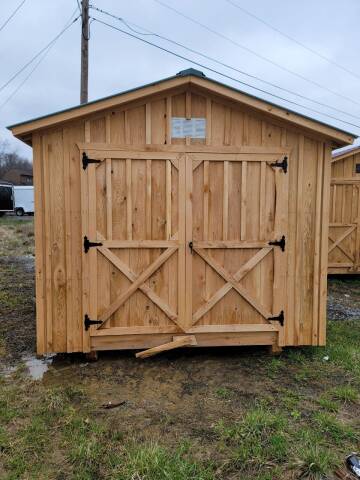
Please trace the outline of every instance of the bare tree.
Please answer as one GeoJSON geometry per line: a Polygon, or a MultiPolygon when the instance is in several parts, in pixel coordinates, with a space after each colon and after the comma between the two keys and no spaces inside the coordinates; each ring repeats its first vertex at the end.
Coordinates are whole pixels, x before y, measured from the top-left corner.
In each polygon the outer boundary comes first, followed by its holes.
{"type": "Polygon", "coordinates": [[[9,148],[9,143],[5,141],[0,141],[0,179],[10,170],[15,169],[23,170],[25,172],[32,173],[32,165],[30,161],[26,158],[19,155],[16,151],[9,148]]]}

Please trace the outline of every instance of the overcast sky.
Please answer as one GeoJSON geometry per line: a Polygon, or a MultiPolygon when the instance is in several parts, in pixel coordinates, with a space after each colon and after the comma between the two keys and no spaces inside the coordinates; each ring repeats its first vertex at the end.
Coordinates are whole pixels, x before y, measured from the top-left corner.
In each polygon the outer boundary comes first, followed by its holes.
{"type": "MultiPolygon", "coordinates": [[[[232,0],[280,30],[355,73],[357,77],[320,58],[234,7],[226,0],[160,0],[231,39],[233,43],[221,38],[180,16],[153,0],[90,0],[90,3],[147,29],[172,39],[246,72],[359,117],[354,118],[305,101],[248,78],[153,37],[145,38],[258,87],[315,109],[360,125],[360,64],[359,60],[360,37],[360,0],[303,0],[299,2],[284,0],[232,0]],[[353,101],[338,96],[284,71],[234,44],[241,44],[276,63],[353,101]]],[[[80,22],[75,23],[58,41],[34,72],[8,103],[2,105],[31,71],[32,65],[5,88],[1,88],[15,73],[60,32],[76,9],[76,0],[27,0],[14,17],[0,32],[0,141],[6,139],[21,153],[31,158],[31,149],[11,137],[5,126],[79,104],[80,52],[80,22]]],[[[93,21],[91,28],[90,51],[89,101],[172,75],[185,68],[193,66],[190,61],[181,60],[93,21]]],[[[205,74],[236,87],[359,135],[360,129],[290,105],[203,69],[205,74]]],[[[0,27],[19,4],[21,0],[0,0],[0,27]]],[[[122,24],[91,10],[91,15],[122,28],[122,24]]]]}

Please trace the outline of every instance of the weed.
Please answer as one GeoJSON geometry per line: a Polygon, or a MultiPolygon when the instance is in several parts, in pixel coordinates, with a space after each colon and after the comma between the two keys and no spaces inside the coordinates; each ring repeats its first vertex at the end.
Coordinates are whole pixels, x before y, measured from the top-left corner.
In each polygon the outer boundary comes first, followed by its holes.
{"type": "Polygon", "coordinates": [[[343,440],[347,439],[352,441],[356,440],[356,434],[350,426],[344,424],[338,420],[335,416],[330,414],[326,412],[315,412],[314,419],[316,424],[319,431],[326,435],[330,435],[336,444],[340,444],[343,440]]]}
{"type": "Polygon", "coordinates": [[[118,463],[114,470],[114,477],[120,480],[132,480],[136,479],[159,480],[169,479],[174,480],[210,480],[214,479],[213,469],[211,463],[206,466],[196,461],[189,456],[187,447],[180,446],[173,453],[165,448],[160,446],[156,443],[140,446],[136,444],[129,445],[123,452],[122,456],[118,458],[118,463]]]}
{"type": "Polygon", "coordinates": [[[222,399],[226,399],[226,400],[230,398],[232,394],[231,390],[225,387],[221,387],[217,389],[215,393],[216,393],[216,396],[222,399]]]}
{"type": "Polygon", "coordinates": [[[345,403],[354,403],[358,402],[359,394],[358,390],[353,387],[349,385],[340,385],[338,386],[333,388],[330,393],[333,399],[338,400],[345,403]]]}
{"type": "Polygon", "coordinates": [[[272,412],[262,406],[253,408],[246,413],[242,420],[232,425],[227,425],[223,422],[219,422],[216,427],[216,431],[222,440],[232,447],[234,460],[239,469],[243,469],[248,465],[255,462],[259,467],[270,461],[281,461],[286,455],[288,447],[288,443],[284,432],[286,424],[286,418],[278,411],[272,412]]]}
{"type": "Polygon", "coordinates": [[[314,444],[309,443],[299,446],[296,450],[296,454],[298,459],[293,466],[300,470],[301,478],[306,478],[309,480],[319,480],[325,476],[328,472],[333,470],[337,466],[338,462],[334,454],[330,450],[325,447],[314,444]]]}

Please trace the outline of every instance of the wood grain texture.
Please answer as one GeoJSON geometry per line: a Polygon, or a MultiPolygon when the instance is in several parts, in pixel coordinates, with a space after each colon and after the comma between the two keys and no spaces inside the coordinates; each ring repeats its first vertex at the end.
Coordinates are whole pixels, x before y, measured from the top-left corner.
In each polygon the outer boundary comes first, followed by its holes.
{"type": "Polygon", "coordinates": [[[344,273],[353,274],[360,273],[360,173],[356,173],[356,165],[360,163],[360,153],[356,150],[333,158],[331,164],[331,183],[329,204],[330,214],[330,220],[328,238],[328,251],[329,273],[344,273]]]}
{"type": "Polygon", "coordinates": [[[349,161],[344,157],[332,163],[330,188],[330,145],[326,143],[329,131],[309,132],[309,125],[295,126],[285,119],[258,112],[246,104],[221,96],[222,89],[212,92],[199,83],[164,92],[152,91],[150,96],[106,109],[64,124],[56,130],[44,130],[33,136],[37,213],[35,230],[36,240],[37,337],[39,353],[85,351],[95,347],[156,346],[159,340],[171,341],[173,333],[195,327],[208,334],[199,344],[222,344],[262,344],[309,345],[325,344],[325,315],[327,255],[331,271],[356,272],[360,262],[359,197],[358,176],[354,172],[358,153],[349,161]],[[171,139],[171,116],[206,117],[206,139],[171,139]],[[83,327],[83,317],[86,312],[100,319],[120,297],[123,302],[101,330],[109,330],[98,344],[92,337],[100,331],[93,327],[86,333],[83,327]],[[113,254],[112,260],[91,249],[88,256],[83,253],[83,236],[92,234],[113,254]],[[166,250],[174,248],[174,253],[147,278],[141,276],[166,250]],[[289,167],[287,175],[269,165],[287,154],[289,167]],[[266,250],[269,240],[277,240],[284,234],[286,238],[285,256],[278,247],[266,250]],[[265,317],[279,314],[284,309],[286,318],[284,331],[265,317]],[[82,169],[81,156],[84,150],[90,158],[101,159],[101,164],[82,169]],[[135,343],[131,329],[144,329],[135,343]],[[282,175],[286,175],[288,186],[281,184],[282,175]],[[133,284],[139,278],[144,281],[134,289],[133,284]],[[275,331],[262,331],[269,324],[275,331]],[[254,330],[240,330],[251,324],[254,330]],[[327,233],[329,209],[331,222],[327,233]],[[188,245],[193,241],[193,254],[188,245]],[[331,196],[327,207],[324,200],[331,196]]]}

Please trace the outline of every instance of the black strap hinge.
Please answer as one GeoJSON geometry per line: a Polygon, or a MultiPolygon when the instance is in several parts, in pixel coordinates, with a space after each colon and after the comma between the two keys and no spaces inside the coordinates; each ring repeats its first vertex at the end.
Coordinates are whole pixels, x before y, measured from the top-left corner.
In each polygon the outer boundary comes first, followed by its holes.
{"type": "Polygon", "coordinates": [[[281,169],[285,172],[283,173],[287,173],[288,167],[288,158],[286,155],[281,162],[277,161],[276,162],[269,164],[273,167],[283,168],[281,169]]]}
{"type": "Polygon", "coordinates": [[[100,242],[93,242],[89,241],[88,237],[86,236],[84,236],[84,240],[83,244],[84,248],[84,252],[87,253],[91,247],[94,247],[100,246],[104,245],[100,242]]]}
{"type": "Polygon", "coordinates": [[[285,319],[284,315],[284,311],[282,309],[280,313],[278,316],[270,317],[269,316],[268,320],[278,321],[282,327],[284,324],[285,319]]]}
{"type": "Polygon", "coordinates": [[[280,240],[272,241],[268,242],[269,245],[278,246],[280,247],[283,252],[285,251],[285,247],[286,241],[285,236],[283,235],[280,240]]]}
{"type": "Polygon", "coordinates": [[[91,320],[88,315],[89,314],[85,314],[84,319],[84,324],[86,332],[90,327],[90,326],[93,325],[99,324],[99,325],[103,323],[101,320],[91,320]]]}
{"type": "Polygon", "coordinates": [[[91,163],[101,163],[101,160],[94,159],[90,159],[85,152],[83,152],[82,159],[82,165],[84,170],[86,170],[87,166],[91,163]]]}

